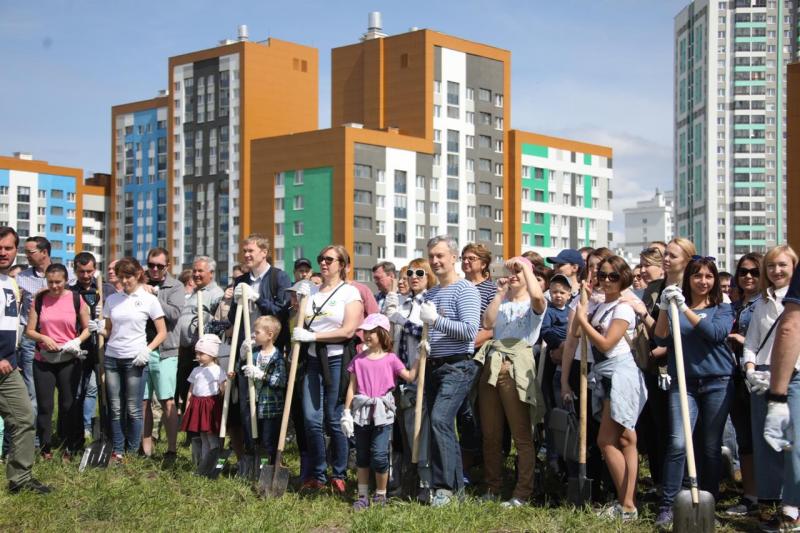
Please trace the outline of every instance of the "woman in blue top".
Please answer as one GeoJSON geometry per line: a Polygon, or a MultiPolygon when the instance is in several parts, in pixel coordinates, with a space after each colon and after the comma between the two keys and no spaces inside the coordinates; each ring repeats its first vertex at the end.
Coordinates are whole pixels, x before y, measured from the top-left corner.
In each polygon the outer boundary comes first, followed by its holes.
{"type": "Polygon", "coordinates": [[[699,438],[701,445],[698,451],[698,473],[700,489],[708,491],[717,499],[721,468],[721,453],[722,437],[734,390],[732,378],[735,367],[733,356],[725,341],[732,328],[734,316],[730,304],[723,303],[718,272],[713,258],[694,256],[686,267],[681,288],[670,286],[664,289],[659,305],[661,311],[655,329],[657,343],[668,347],[668,371],[671,379],[670,396],[670,433],[664,471],[663,494],[655,526],[662,527],[672,523],[672,504],[682,485],[685,461],[685,445],[675,367],[674,348],[668,312],[670,301],[675,302],[680,311],[680,324],[691,428],[700,417],[703,422],[703,431],[699,438]]]}

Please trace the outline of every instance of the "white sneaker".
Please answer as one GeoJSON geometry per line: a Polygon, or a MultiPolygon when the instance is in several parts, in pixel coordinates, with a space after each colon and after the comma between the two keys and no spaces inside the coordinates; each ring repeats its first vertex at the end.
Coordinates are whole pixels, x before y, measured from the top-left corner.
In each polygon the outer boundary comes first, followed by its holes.
{"type": "Polygon", "coordinates": [[[501,503],[501,507],[506,508],[512,508],[521,507],[525,505],[522,501],[517,498],[513,497],[507,501],[501,503]]]}

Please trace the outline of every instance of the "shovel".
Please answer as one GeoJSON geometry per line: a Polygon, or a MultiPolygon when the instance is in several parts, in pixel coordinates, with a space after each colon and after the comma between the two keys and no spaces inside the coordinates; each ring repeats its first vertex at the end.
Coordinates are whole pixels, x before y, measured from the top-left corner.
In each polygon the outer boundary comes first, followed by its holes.
{"type": "MultiPolygon", "coordinates": [[[[99,396],[100,438],[94,441],[90,446],[86,448],[79,464],[79,471],[83,472],[87,467],[96,467],[103,468],[108,466],[113,450],[113,445],[108,436],[109,432],[106,409],[107,401],[106,386],[104,370],[104,336],[97,334],[97,345],[98,349],[96,370],[100,392],[99,396]]],[[[97,275],[98,305],[98,317],[103,314],[99,311],[102,307],[102,276],[98,271],[97,275]]]]}
{"type": "Polygon", "coordinates": [[[679,311],[675,302],[670,300],[670,318],[675,351],[676,372],[678,380],[681,412],[686,449],[686,457],[690,489],[681,491],[677,496],[673,504],[673,531],[699,533],[715,531],[715,501],[711,493],[699,490],[698,485],[689,412],[684,369],[679,317],[679,311]]]}
{"type": "MultiPolygon", "coordinates": [[[[246,477],[250,477],[254,481],[258,481],[260,475],[260,471],[263,466],[262,461],[267,461],[262,452],[259,439],[256,406],[256,395],[254,379],[252,377],[248,379],[248,393],[251,437],[253,442],[253,453],[251,461],[248,463],[249,471],[243,473],[246,477]]],[[[249,301],[243,299],[239,306],[242,310],[242,319],[244,326],[244,342],[250,342],[251,338],[251,330],[249,301]]],[[[252,350],[249,349],[245,365],[253,365],[252,350]]]]}
{"type": "Polygon", "coordinates": [[[423,404],[427,353],[425,346],[427,344],[429,335],[428,324],[424,324],[421,339],[419,346],[417,381],[416,400],[415,406],[413,442],[412,445],[412,464],[418,464],[419,445],[421,433],[422,415],[423,404]]]}
{"type": "MultiPolygon", "coordinates": [[[[231,389],[234,383],[233,378],[228,377],[224,393],[222,416],[219,438],[221,439],[221,451],[213,470],[208,472],[208,477],[215,480],[220,474],[225,466],[230,456],[230,450],[224,447],[227,428],[227,422],[230,405],[230,401],[231,389]]],[[[243,313],[243,308],[240,304],[237,308],[233,325],[231,349],[228,362],[227,375],[233,373],[235,369],[235,364],[237,355],[238,339],[243,313]]]]}
{"type": "MultiPolygon", "coordinates": [[[[585,335],[581,335],[580,340],[581,349],[580,372],[580,386],[579,423],[579,447],[578,478],[570,477],[568,481],[568,490],[567,497],[569,502],[577,507],[581,507],[592,500],[592,480],[587,478],[586,471],[587,432],[588,412],[587,398],[588,394],[588,340],[585,335]]],[[[581,290],[581,305],[585,307],[588,302],[588,293],[585,287],[581,290]]]]}
{"type": "MultiPolygon", "coordinates": [[[[283,496],[287,488],[290,475],[289,469],[281,464],[283,451],[284,451],[293,395],[301,345],[301,343],[295,341],[292,345],[290,368],[287,384],[287,388],[274,464],[263,466],[260,473],[258,488],[259,494],[266,498],[283,496]]],[[[296,327],[301,327],[304,322],[307,296],[303,296],[299,301],[296,319],[296,327]]]]}

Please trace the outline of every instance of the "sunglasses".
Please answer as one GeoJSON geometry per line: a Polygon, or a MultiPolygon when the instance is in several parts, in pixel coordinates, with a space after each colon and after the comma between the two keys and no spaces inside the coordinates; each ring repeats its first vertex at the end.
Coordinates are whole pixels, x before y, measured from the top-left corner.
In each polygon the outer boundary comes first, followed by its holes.
{"type": "Polygon", "coordinates": [[[148,261],[147,266],[147,267],[152,270],[162,270],[166,268],[168,266],[165,264],[160,264],[149,262],[148,261]]]}
{"type": "Polygon", "coordinates": [[[706,256],[694,255],[690,258],[694,261],[701,261],[716,262],[716,258],[711,256],[706,256]]]}
{"type": "Polygon", "coordinates": [[[326,265],[330,265],[334,262],[339,260],[340,259],[329,256],[318,256],[317,259],[317,263],[321,265],[321,264],[325,263],[326,265]]]}
{"type": "Polygon", "coordinates": [[[620,281],[621,277],[619,273],[614,272],[608,273],[601,271],[597,271],[597,278],[599,281],[603,281],[607,280],[611,282],[616,282],[620,281]]]}
{"type": "Polygon", "coordinates": [[[426,277],[426,272],[422,269],[409,269],[407,270],[406,271],[406,276],[409,277],[413,277],[422,278],[426,277]]]}
{"type": "Polygon", "coordinates": [[[737,271],[737,277],[744,277],[749,274],[751,277],[756,278],[760,277],[760,272],[759,268],[753,268],[749,269],[745,268],[738,268],[737,271]]]}

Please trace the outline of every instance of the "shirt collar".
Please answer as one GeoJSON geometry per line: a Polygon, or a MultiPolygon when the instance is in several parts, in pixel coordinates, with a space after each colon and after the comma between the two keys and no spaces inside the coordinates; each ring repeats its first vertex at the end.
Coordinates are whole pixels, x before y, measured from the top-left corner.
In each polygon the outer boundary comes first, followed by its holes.
{"type": "Polygon", "coordinates": [[[251,283],[254,283],[258,281],[261,281],[264,277],[269,271],[271,267],[270,263],[266,263],[266,267],[263,272],[259,275],[255,276],[253,272],[250,273],[250,278],[249,278],[251,283]]]}

